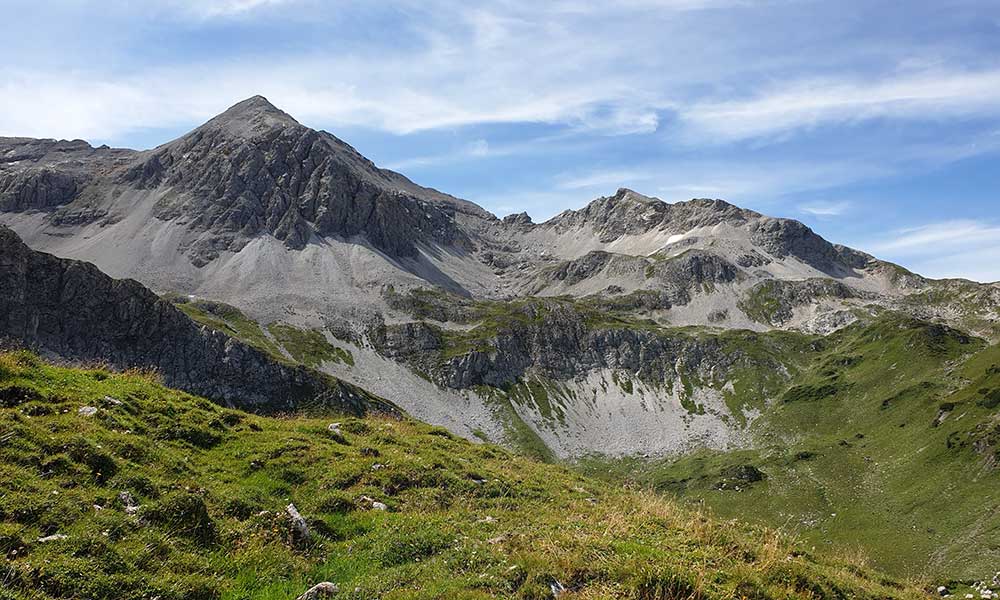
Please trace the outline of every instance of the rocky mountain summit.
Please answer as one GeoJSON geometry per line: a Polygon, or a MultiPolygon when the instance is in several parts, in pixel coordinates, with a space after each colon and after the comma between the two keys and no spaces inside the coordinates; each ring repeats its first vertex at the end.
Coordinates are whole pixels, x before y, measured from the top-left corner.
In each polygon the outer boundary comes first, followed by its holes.
{"type": "Polygon", "coordinates": [[[454,245],[468,244],[468,240],[456,226],[447,205],[394,174],[380,170],[344,142],[327,133],[306,128],[259,96],[243,101],[187,135],[142,156],[117,177],[118,181],[143,189],[170,188],[174,193],[159,200],[153,214],[162,221],[181,220],[193,229],[211,233],[190,250],[193,260],[200,266],[218,257],[220,251],[239,252],[254,235],[269,234],[291,249],[301,250],[314,235],[348,237],[363,235],[372,246],[392,257],[414,256],[417,241],[454,245]]]}
{"type": "Polygon", "coordinates": [[[777,259],[792,257],[830,275],[841,274],[866,267],[871,257],[845,247],[830,244],[801,223],[793,220],[769,218],[755,212],[737,207],[722,200],[700,199],[670,204],[637,193],[631,190],[622,189],[612,196],[597,199],[578,211],[565,211],[542,225],[546,228],[562,232],[578,229],[589,229],[595,232],[600,243],[609,244],[626,236],[639,236],[653,232],[664,233],[676,238],[670,244],[687,237],[694,231],[703,231],[709,228],[724,227],[744,230],[751,244],[777,259]]]}

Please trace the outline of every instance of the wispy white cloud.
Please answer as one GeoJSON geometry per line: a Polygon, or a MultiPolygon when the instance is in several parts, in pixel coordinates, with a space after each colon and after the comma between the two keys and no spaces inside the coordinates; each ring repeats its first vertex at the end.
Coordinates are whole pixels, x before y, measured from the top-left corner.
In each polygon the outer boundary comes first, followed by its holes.
{"type": "Polygon", "coordinates": [[[471,156],[484,157],[490,154],[490,147],[488,141],[484,139],[477,139],[470,144],[468,148],[468,152],[471,156]]]}
{"type": "Polygon", "coordinates": [[[892,173],[886,166],[860,161],[830,161],[819,163],[804,161],[764,161],[748,159],[731,163],[712,160],[672,160],[657,164],[647,164],[638,168],[620,168],[585,172],[575,171],[555,176],[554,184],[555,189],[612,192],[616,186],[634,187],[638,191],[650,191],[662,195],[665,200],[682,200],[697,196],[713,196],[739,202],[752,202],[758,206],[766,206],[790,194],[826,188],[883,177],[892,173]]]}
{"type": "Polygon", "coordinates": [[[725,194],[726,190],[725,186],[706,184],[697,184],[677,183],[675,184],[661,185],[657,188],[658,192],[665,193],[672,197],[677,197],[698,196],[702,197],[709,196],[718,197],[725,194]]]}
{"type": "Polygon", "coordinates": [[[852,206],[850,202],[843,201],[839,202],[816,202],[802,205],[798,208],[802,213],[817,217],[833,217],[845,214],[852,206]]]}
{"type": "Polygon", "coordinates": [[[242,15],[258,9],[285,4],[289,4],[295,0],[168,0],[167,4],[172,5],[184,13],[197,18],[204,19],[242,15]]]}
{"type": "Polygon", "coordinates": [[[417,156],[385,164],[385,168],[396,170],[403,170],[434,166],[455,164],[471,160],[478,160],[490,157],[496,157],[509,154],[514,150],[509,147],[503,147],[491,149],[489,142],[484,139],[476,139],[457,150],[428,155],[417,156]]]}
{"type": "MultiPolygon", "coordinates": [[[[261,92],[304,121],[331,126],[362,126],[401,134],[479,124],[547,122],[598,135],[629,135],[662,132],[675,142],[678,125],[686,142],[699,147],[736,140],[785,136],[829,123],[852,123],[874,118],[936,119],[988,114],[1000,117],[1000,70],[971,70],[941,59],[929,60],[912,47],[900,53],[899,69],[870,70],[862,77],[849,68],[832,69],[822,78],[801,79],[813,57],[771,52],[756,36],[741,36],[732,15],[753,17],[767,8],[791,3],[730,0],[634,0],[592,3],[509,0],[462,5],[446,0],[394,0],[381,7],[396,17],[407,44],[378,43],[376,37],[351,46],[351,52],[261,49],[261,55],[243,59],[213,58],[211,53],[167,64],[118,64],[113,70],[97,60],[66,68],[73,61],[60,56],[59,67],[31,68],[23,64],[0,66],[5,110],[0,111],[0,133],[114,139],[138,129],[196,122],[244,97],[261,92]],[[763,74],[748,74],[747,55],[763,74]]],[[[264,10],[304,1],[315,14],[331,7],[308,0],[167,0],[166,5],[199,18],[260,15],[261,20],[304,11],[302,7],[281,11],[264,10]]],[[[358,7],[342,6],[339,12],[361,11],[358,7]]]]}
{"type": "Polygon", "coordinates": [[[811,128],[832,123],[855,123],[877,118],[914,119],[927,120],[1000,113],[1000,98],[995,91],[1000,88],[1000,70],[969,71],[934,68],[922,72],[884,75],[876,78],[861,79],[851,76],[788,82],[771,86],[748,97],[696,103],[681,111],[682,119],[700,140],[706,134],[725,141],[785,134],[791,131],[811,128]]]}
{"type": "Polygon", "coordinates": [[[913,271],[932,278],[961,278],[986,283],[1000,282],[1000,243],[994,246],[944,253],[934,256],[928,256],[915,260],[910,261],[907,266],[913,271]]]}
{"type": "Polygon", "coordinates": [[[945,250],[964,249],[983,246],[1000,246],[1000,226],[991,223],[971,220],[949,220],[896,231],[885,239],[874,243],[871,247],[876,251],[904,255],[938,254],[945,250]]]}
{"type": "Polygon", "coordinates": [[[934,222],[892,231],[881,237],[865,240],[859,240],[850,244],[882,258],[905,265],[913,271],[932,278],[964,278],[985,282],[1000,281],[1000,224],[984,220],[957,219],[934,222]]]}

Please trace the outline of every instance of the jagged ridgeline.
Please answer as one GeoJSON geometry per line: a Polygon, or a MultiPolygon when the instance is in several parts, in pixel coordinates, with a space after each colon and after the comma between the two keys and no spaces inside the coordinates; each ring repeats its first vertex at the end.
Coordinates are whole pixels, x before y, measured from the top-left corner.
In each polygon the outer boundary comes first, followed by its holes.
{"type": "MultiPolygon", "coordinates": [[[[148,151],[96,148],[82,142],[0,138],[0,218],[34,250],[92,263],[112,277],[131,278],[161,295],[162,302],[142,296],[195,350],[182,353],[147,343],[136,362],[133,335],[119,344],[86,344],[84,334],[121,302],[78,312],[79,320],[51,333],[24,311],[8,318],[5,331],[57,355],[159,367],[170,384],[226,402],[301,408],[300,383],[317,399],[317,385],[342,390],[329,407],[395,404],[415,418],[550,461],[583,462],[711,505],[721,511],[793,527],[821,548],[859,545],[894,573],[974,577],[997,560],[997,397],[992,346],[1000,337],[1000,285],[931,280],[856,250],[830,243],[798,221],[770,217],[711,198],[669,203],[625,189],[537,224],[525,213],[500,219],[476,206],[377,167],[340,139],[300,124],[259,96],[238,104],[180,139],[148,151]],[[266,367],[243,382],[241,360],[266,367]],[[293,381],[292,393],[271,393],[293,381]]],[[[77,306],[60,302],[66,279],[56,277],[47,305],[55,315],[77,306]]]]}

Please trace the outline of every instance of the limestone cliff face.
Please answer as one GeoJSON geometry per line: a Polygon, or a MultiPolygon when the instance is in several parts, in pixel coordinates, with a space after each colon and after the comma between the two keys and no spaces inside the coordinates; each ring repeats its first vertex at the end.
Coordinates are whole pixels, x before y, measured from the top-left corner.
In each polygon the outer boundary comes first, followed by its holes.
{"type": "Polygon", "coordinates": [[[218,332],[198,326],[178,310],[135,281],[111,279],[89,263],[62,259],[27,248],[13,231],[0,226],[0,337],[70,360],[108,363],[116,368],[153,368],[162,374],[165,384],[242,408],[265,411],[291,410],[305,405],[322,404],[359,413],[373,408],[392,410],[390,406],[360,390],[304,368],[282,365],[259,351],[218,332]]]}
{"type": "Polygon", "coordinates": [[[46,209],[67,203],[75,197],[81,186],[80,180],[72,175],[52,170],[42,169],[37,171],[3,174],[0,178],[0,210],[11,212],[18,212],[33,209],[46,209]]]}
{"type": "Polygon", "coordinates": [[[449,388],[462,389],[483,385],[501,387],[515,383],[529,373],[557,380],[569,380],[599,369],[611,369],[625,372],[650,385],[668,385],[681,378],[690,377],[702,380],[722,380],[737,366],[782,372],[784,368],[778,360],[768,359],[766,349],[752,358],[739,347],[718,336],[698,336],[679,331],[648,330],[625,324],[594,322],[596,315],[581,312],[577,307],[556,302],[541,302],[524,306],[495,331],[477,334],[470,340],[443,331],[427,323],[415,322],[381,327],[371,335],[377,347],[388,356],[409,363],[449,388]],[[464,352],[455,352],[455,347],[464,348],[464,352]]]}

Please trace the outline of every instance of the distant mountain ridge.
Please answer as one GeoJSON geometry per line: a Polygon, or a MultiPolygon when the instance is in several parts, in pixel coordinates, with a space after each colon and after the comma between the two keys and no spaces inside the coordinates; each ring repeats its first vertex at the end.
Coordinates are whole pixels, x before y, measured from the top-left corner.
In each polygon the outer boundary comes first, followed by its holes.
{"type": "MultiPolygon", "coordinates": [[[[35,249],[94,263],[113,277],[134,278],[157,292],[171,292],[232,304],[263,325],[284,323],[320,332],[358,358],[357,364],[324,364],[324,370],[402,405],[417,417],[446,425],[468,437],[477,429],[494,438],[507,435],[481,385],[543,378],[599,398],[609,393],[593,381],[636,361],[623,353],[655,351],[654,363],[663,365],[656,381],[686,380],[688,370],[709,377],[714,360],[679,370],[662,363],[673,354],[654,339],[660,329],[705,328],[712,332],[786,330],[823,335],[890,310],[941,322],[993,339],[1000,337],[1000,287],[955,281],[935,282],[856,250],[828,242],[798,221],[770,217],[712,198],[670,204],[625,188],[537,224],[525,213],[500,219],[472,203],[415,184],[400,174],[381,169],[334,135],[306,127],[259,95],[239,103],[184,136],[146,152],[94,147],[82,142],[0,138],[0,218],[35,249]],[[628,335],[601,333],[609,327],[629,331],[628,335]]],[[[648,433],[621,437],[628,424],[651,414],[645,408],[604,421],[585,417],[587,434],[576,435],[583,422],[560,424],[551,436],[544,407],[518,407],[520,417],[560,455],[577,454],[605,439],[618,439],[613,452],[673,452],[693,444],[740,443],[730,409],[716,403],[715,414],[688,416],[675,395],[649,392],[676,404],[659,426],[690,431],[670,440],[648,433]],[[706,431],[691,434],[704,419],[706,431]]]]}

